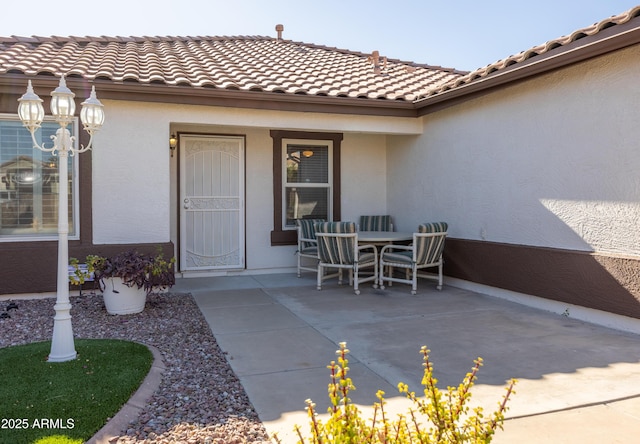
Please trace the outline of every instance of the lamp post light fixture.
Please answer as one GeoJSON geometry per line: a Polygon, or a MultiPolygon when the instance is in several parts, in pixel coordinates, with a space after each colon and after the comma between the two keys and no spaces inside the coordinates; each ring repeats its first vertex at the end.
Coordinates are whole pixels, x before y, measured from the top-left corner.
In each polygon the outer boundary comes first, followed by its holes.
{"type": "Polygon", "coordinates": [[[74,148],[75,137],[72,137],[67,127],[75,118],[75,95],[66,85],[64,76],[62,76],[58,86],[51,94],[51,113],[60,127],[52,138],[53,144],[49,149],[36,141],[35,132],[39,129],[44,118],[43,100],[35,94],[30,80],[25,94],[19,99],[18,114],[23,124],[32,135],[33,147],[58,157],[59,186],[58,191],[58,253],[57,276],[57,292],[51,350],[48,360],[52,362],[63,362],[75,359],[77,354],[75,349],[70,311],[68,268],[68,235],[69,231],[68,210],[68,157],[91,150],[94,132],[98,131],[104,122],[103,106],[96,96],[95,89],[93,85],[90,96],[83,104],[80,115],[84,130],[90,135],[89,144],[78,149],[74,148]]]}

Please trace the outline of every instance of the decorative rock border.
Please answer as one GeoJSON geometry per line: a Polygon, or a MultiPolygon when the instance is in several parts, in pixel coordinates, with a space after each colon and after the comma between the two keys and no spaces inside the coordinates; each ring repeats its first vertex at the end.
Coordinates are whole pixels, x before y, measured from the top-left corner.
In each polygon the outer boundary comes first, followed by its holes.
{"type": "Polygon", "coordinates": [[[143,344],[153,353],[154,360],[148,373],[141,385],[117,414],[108,421],[86,444],[111,444],[117,441],[118,437],[126,430],[131,421],[137,418],[148,400],[158,388],[160,385],[165,368],[160,351],[155,347],[143,344]]]}

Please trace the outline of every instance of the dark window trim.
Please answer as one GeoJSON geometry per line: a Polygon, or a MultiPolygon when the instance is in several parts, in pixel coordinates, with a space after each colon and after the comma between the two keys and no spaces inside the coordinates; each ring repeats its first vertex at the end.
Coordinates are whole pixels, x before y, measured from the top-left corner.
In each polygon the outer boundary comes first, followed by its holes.
{"type": "Polygon", "coordinates": [[[271,246],[288,245],[295,245],[297,242],[297,232],[294,230],[282,230],[282,224],[282,143],[283,139],[329,140],[333,142],[333,220],[339,221],[341,218],[341,189],[340,162],[341,142],[343,138],[343,133],[308,132],[277,130],[271,130],[270,135],[273,140],[273,195],[274,209],[273,230],[271,233],[271,246]]]}

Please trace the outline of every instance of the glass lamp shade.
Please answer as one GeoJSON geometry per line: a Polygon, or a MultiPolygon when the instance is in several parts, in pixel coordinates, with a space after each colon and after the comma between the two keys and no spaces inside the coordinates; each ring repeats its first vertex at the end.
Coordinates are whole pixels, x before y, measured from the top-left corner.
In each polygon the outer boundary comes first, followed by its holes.
{"type": "Polygon", "coordinates": [[[58,122],[62,124],[71,122],[75,113],[75,103],[74,99],[75,95],[66,85],[64,76],[62,76],[59,85],[51,94],[51,112],[58,122]]]}
{"type": "Polygon", "coordinates": [[[90,97],[81,104],[82,106],[80,117],[86,131],[90,133],[100,129],[104,122],[105,117],[102,103],[96,98],[95,86],[92,86],[90,97]]]}
{"type": "Polygon", "coordinates": [[[17,101],[19,102],[18,109],[18,114],[24,126],[32,132],[39,128],[44,118],[44,109],[42,104],[43,100],[38,95],[34,93],[31,81],[29,79],[26,93],[17,101]]]}

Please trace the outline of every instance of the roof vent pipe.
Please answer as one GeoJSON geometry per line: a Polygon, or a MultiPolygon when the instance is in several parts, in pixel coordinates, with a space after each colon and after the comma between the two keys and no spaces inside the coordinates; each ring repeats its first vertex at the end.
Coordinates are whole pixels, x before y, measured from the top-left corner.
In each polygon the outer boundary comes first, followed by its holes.
{"type": "Polygon", "coordinates": [[[372,52],[371,56],[369,56],[368,60],[373,66],[374,74],[380,74],[387,69],[387,57],[380,57],[379,51],[376,50],[372,52]]]}
{"type": "Polygon", "coordinates": [[[277,40],[282,40],[282,33],[284,29],[284,26],[281,24],[277,24],[275,28],[275,29],[277,32],[277,40]]]}

